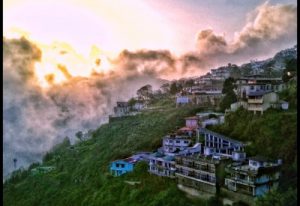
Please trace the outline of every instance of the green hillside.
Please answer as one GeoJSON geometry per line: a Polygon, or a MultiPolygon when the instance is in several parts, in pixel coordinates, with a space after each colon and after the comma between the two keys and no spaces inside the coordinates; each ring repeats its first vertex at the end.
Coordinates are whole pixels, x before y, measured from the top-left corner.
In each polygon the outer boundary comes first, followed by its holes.
{"type": "MultiPolygon", "coordinates": [[[[221,205],[215,197],[208,200],[194,199],[186,196],[186,194],[177,189],[176,180],[150,175],[147,171],[148,167],[147,163],[138,163],[133,172],[120,177],[112,177],[109,173],[109,163],[114,160],[127,157],[138,151],[153,151],[161,146],[161,138],[178,127],[184,125],[184,117],[193,115],[200,110],[194,107],[185,107],[175,108],[170,100],[161,100],[146,111],[135,116],[115,118],[108,124],[103,125],[93,132],[92,138],[72,146],[67,139],[44,157],[43,166],[55,166],[54,170],[44,174],[31,175],[29,170],[21,171],[16,171],[12,177],[4,183],[4,206],[62,205],[66,206],[87,205],[104,206],[122,205],[148,205],[153,206],[172,205],[204,205],[208,206],[221,205]],[[141,184],[131,185],[124,181],[139,181],[141,184]]],[[[257,201],[257,205],[265,206],[272,205],[296,205],[297,195],[297,140],[296,135],[297,125],[295,92],[282,93],[284,98],[294,102],[288,111],[270,109],[262,115],[256,115],[242,109],[228,115],[223,125],[211,127],[210,129],[249,144],[246,148],[247,156],[259,154],[270,158],[283,160],[282,174],[279,189],[268,194],[257,201]]],[[[37,167],[39,164],[32,164],[29,169],[37,167]]]]}
{"type": "MultiPolygon", "coordinates": [[[[50,205],[74,206],[77,205],[111,205],[194,205],[198,204],[200,200],[192,200],[187,198],[184,193],[178,190],[175,181],[165,178],[150,175],[147,171],[147,167],[144,163],[138,164],[134,172],[117,178],[113,177],[109,174],[109,163],[113,160],[127,157],[137,151],[152,151],[160,146],[162,137],[169,132],[173,131],[176,127],[184,125],[184,117],[194,114],[199,110],[192,107],[183,107],[178,109],[170,107],[160,108],[147,111],[135,116],[119,118],[111,121],[111,123],[103,125],[94,132],[91,139],[72,146],[71,147],[67,139],[44,157],[43,165],[54,166],[57,168],[47,174],[32,175],[27,171],[18,171],[14,173],[14,177],[4,184],[4,206],[21,205],[19,206],[50,205]],[[130,185],[124,182],[124,180],[134,180],[141,181],[140,185],[130,185]]],[[[30,168],[37,167],[34,163],[30,168]]]]}

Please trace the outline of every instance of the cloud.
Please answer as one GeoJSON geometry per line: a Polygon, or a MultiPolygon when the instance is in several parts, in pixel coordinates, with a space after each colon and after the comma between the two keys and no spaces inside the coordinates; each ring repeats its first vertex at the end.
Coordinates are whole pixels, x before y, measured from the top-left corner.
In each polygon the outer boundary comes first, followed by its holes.
{"type": "Polygon", "coordinates": [[[227,43],[224,37],[219,35],[219,36],[213,33],[213,30],[209,29],[207,30],[203,30],[197,34],[197,47],[200,48],[200,52],[204,54],[209,54],[213,53],[225,51],[223,50],[226,49],[227,43]]]}
{"type": "Polygon", "coordinates": [[[107,74],[103,74],[95,73],[89,77],[79,77],[71,76],[68,70],[71,69],[61,65],[57,65],[58,69],[66,76],[68,80],[61,84],[53,84],[55,74],[51,74],[45,77],[51,85],[46,89],[41,88],[35,73],[35,63],[41,59],[42,53],[36,46],[24,38],[11,40],[4,38],[4,80],[3,84],[4,100],[3,110],[4,116],[3,120],[4,130],[4,176],[13,170],[13,159],[18,158],[17,166],[27,166],[31,163],[42,159],[40,158],[56,144],[63,140],[66,135],[74,141],[75,133],[80,130],[85,131],[89,129],[94,129],[103,123],[107,122],[107,115],[111,113],[116,101],[126,100],[135,95],[137,89],[146,84],[150,84],[159,87],[163,82],[151,68],[154,61],[160,58],[166,59],[167,65],[171,63],[166,54],[162,53],[156,56],[155,52],[146,53],[140,56],[146,59],[150,59],[152,64],[145,63],[143,70],[139,70],[137,57],[139,54],[130,54],[130,57],[122,57],[115,69],[107,74]],[[127,61],[134,62],[134,70],[129,69],[130,63],[123,63],[127,61]]]}
{"type": "Polygon", "coordinates": [[[249,58],[266,58],[281,49],[292,46],[296,44],[297,28],[297,6],[290,4],[285,5],[281,4],[272,5],[267,2],[259,6],[253,11],[249,13],[247,21],[241,31],[235,33],[233,41],[227,41],[224,36],[216,34],[213,30],[209,29],[200,31],[197,36],[196,41],[198,52],[198,57],[203,59],[205,58],[207,62],[212,62],[212,64],[223,63],[227,59],[228,62],[239,63],[249,60],[249,58]]]}

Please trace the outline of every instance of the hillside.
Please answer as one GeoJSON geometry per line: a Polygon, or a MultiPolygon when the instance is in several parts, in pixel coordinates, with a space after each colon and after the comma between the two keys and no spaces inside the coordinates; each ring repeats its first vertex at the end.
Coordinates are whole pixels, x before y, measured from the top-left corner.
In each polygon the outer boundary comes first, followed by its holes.
{"type": "MultiPolygon", "coordinates": [[[[184,117],[193,115],[200,110],[195,107],[183,107],[175,108],[173,99],[159,99],[139,115],[112,119],[108,124],[103,125],[92,133],[92,138],[71,146],[67,138],[44,157],[42,166],[55,166],[54,170],[48,173],[34,175],[30,173],[30,169],[35,168],[39,164],[32,164],[28,170],[14,172],[12,178],[5,182],[3,188],[4,205],[10,206],[55,205],[101,205],[181,205],[223,205],[214,198],[208,200],[194,199],[187,196],[177,188],[175,180],[151,175],[147,172],[148,165],[144,163],[139,163],[133,172],[120,177],[112,177],[109,173],[109,163],[114,160],[124,158],[138,151],[153,151],[161,145],[161,138],[178,127],[184,125],[184,117]],[[131,185],[124,181],[137,181],[141,184],[131,185]]],[[[279,189],[258,200],[257,205],[272,206],[275,201],[277,205],[295,205],[297,198],[297,149],[296,142],[297,121],[296,82],[291,82],[288,89],[280,94],[285,100],[291,102],[290,109],[286,111],[269,109],[261,116],[241,109],[226,116],[225,124],[211,127],[210,129],[244,142],[248,143],[246,150],[248,157],[254,155],[263,155],[272,159],[283,159],[283,165],[279,189]]]]}
{"type": "MultiPolygon", "coordinates": [[[[36,205],[98,205],[175,205],[195,205],[198,200],[193,201],[185,197],[185,194],[178,190],[174,181],[167,179],[151,175],[147,171],[147,165],[143,164],[137,165],[137,170],[133,173],[117,178],[113,178],[109,173],[109,163],[113,160],[126,157],[137,151],[154,151],[161,143],[161,138],[167,133],[184,124],[184,117],[195,113],[197,108],[183,108],[177,109],[168,107],[158,112],[156,110],[150,111],[134,116],[115,119],[110,123],[102,126],[94,132],[91,139],[72,146],[71,147],[67,139],[44,157],[43,165],[56,166],[55,170],[49,173],[32,176],[28,171],[20,171],[14,172],[14,177],[7,181],[4,185],[4,205],[10,206],[15,205],[29,206],[36,205]],[[134,186],[124,183],[124,180],[133,180],[141,181],[141,184],[134,186]]],[[[38,164],[33,164],[30,169],[36,167],[38,164]]]]}

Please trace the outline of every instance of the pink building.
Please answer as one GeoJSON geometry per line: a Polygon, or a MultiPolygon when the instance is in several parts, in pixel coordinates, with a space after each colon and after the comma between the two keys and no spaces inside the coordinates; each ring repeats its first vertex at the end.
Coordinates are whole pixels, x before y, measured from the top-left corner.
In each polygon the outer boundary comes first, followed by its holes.
{"type": "Polygon", "coordinates": [[[186,127],[191,128],[197,128],[198,126],[198,117],[196,116],[192,116],[194,117],[189,117],[185,118],[186,122],[186,127]]]}

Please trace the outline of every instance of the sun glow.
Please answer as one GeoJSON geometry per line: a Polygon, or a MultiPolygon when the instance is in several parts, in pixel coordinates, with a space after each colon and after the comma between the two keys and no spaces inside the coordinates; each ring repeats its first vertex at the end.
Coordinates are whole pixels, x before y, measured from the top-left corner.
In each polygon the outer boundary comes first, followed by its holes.
{"type": "Polygon", "coordinates": [[[164,49],[174,45],[173,35],[171,31],[157,12],[149,7],[146,3],[136,0],[130,0],[125,2],[119,1],[117,4],[107,0],[96,1],[68,0],[61,1],[45,0],[42,1],[38,0],[4,0],[4,9],[3,20],[4,36],[7,38],[14,38],[24,36],[38,46],[42,52],[42,58],[41,63],[36,63],[36,73],[41,85],[46,86],[52,84],[57,84],[66,81],[71,77],[80,76],[88,76],[95,72],[99,72],[104,73],[109,71],[112,67],[108,59],[117,56],[123,49],[134,50],[146,48],[149,49],[164,49]]]}

